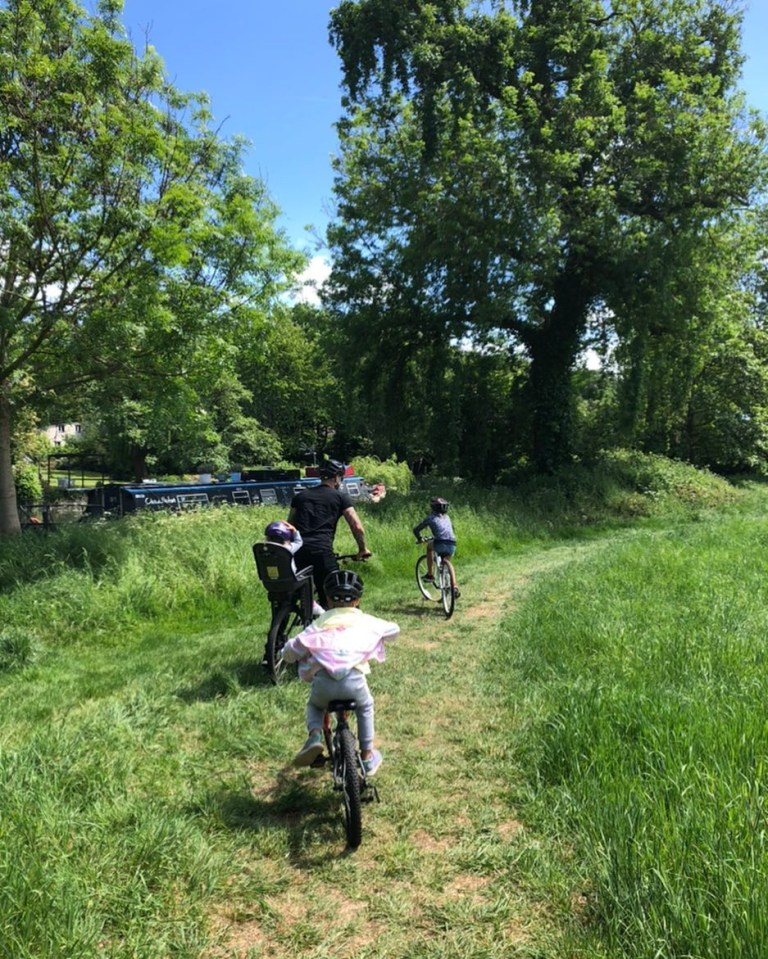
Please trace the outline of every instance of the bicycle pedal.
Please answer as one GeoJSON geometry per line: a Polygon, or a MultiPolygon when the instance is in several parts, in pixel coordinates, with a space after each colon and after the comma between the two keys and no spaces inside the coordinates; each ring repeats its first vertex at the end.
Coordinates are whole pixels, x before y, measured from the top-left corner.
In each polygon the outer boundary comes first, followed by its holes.
{"type": "Polygon", "coordinates": [[[309,768],[322,768],[328,761],[328,757],[324,754],[320,754],[309,766],[309,768]]]}

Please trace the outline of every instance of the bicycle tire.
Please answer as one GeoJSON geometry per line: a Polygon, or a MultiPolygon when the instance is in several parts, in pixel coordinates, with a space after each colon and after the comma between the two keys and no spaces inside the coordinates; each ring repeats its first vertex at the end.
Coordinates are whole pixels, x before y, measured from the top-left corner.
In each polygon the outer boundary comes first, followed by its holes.
{"type": "Polygon", "coordinates": [[[441,599],[443,609],[446,619],[450,619],[454,611],[455,601],[455,597],[452,585],[452,570],[450,562],[443,558],[439,571],[441,599]]]}
{"type": "Polygon", "coordinates": [[[418,559],[416,564],[415,571],[417,585],[421,594],[426,600],[436,602],[440,600],[440,592],[435,583],[431,583],[423,580],[427,573],[427,559],[426,555],[421,555],[418,559]]]}
{"type": "Polygon", "coordinates": [[[350,728],[343,728],[339,733],[340,748],[341,754],[342,790],[345,818],[345,826],[348,846],[353,849],[358,848],[362,840],[362,806],[359,769],[359,764],[354,736],[350,728]]]}
{"type": "Polygon", "coordinates": [[[283,604],[275,610],[268,635],[266,647],[266,665],[271,680],[274,685],[278,685],[289,676],[288,665],[282,660],[282,650],[290,634],[303,626],[303,620],[301,614],[294,604],[283,604]]]}

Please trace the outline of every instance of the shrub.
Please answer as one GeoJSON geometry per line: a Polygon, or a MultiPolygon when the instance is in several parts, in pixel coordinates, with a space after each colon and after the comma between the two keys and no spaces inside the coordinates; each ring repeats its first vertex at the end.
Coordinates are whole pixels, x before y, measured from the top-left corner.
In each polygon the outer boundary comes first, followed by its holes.
{"type": "Polygon", "coordinates": [[[20,505],[27,506],[41,502],[43,495],[42,487],[37,468],[31,463],[23,463],[14,466],[14,479],[16,490],[17,501],[20,505]]]}
{"type": "Polygon", "coordinates": [[[401,493],[410,492],[413,476],[407,462],[398,462],[396,455],[383,462],[375,456],[362,456],[356,458],[353,465],[356,473],[364,478],[367,484],[383,483],[388,490],[395,490],[401,493]]]}

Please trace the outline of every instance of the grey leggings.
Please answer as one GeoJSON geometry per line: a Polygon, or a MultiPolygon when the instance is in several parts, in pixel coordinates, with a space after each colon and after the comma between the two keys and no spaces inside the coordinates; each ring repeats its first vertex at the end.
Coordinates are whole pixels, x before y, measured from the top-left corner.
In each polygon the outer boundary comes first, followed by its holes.
{"type": "Polygon", "coordinates": [[[359,743],[361,751],[372,749],[374,740],[374,701],[368,686],[366,676],[357,669],[353,669],[344,679],[334,680],[324,670],[320,670],[313,678],[306,712],[307,730],[323,729],[323,719],[326,708],[329,702],[336,699],[354,699],[356,703],[356,713],[359,743]]]}

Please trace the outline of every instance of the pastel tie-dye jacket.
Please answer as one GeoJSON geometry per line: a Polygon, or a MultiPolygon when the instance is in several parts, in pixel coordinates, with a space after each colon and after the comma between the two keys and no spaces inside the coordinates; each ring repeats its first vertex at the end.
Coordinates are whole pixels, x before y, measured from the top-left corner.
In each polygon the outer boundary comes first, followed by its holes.
{"type": "Polygon", "coordinates": [[[321,668],[336,680],[343,679],[353,668],[367,674],[370,670],[369,660],[382,662],[386,659],[385,642],[393,639],[400,632],[397,624],[372,616],[353,606],[353,608],[335,608],[326,612],[296,636],[287,641],[282,652],[286,662],[299,662],[299,677],[308,683],[321,668]]]}

